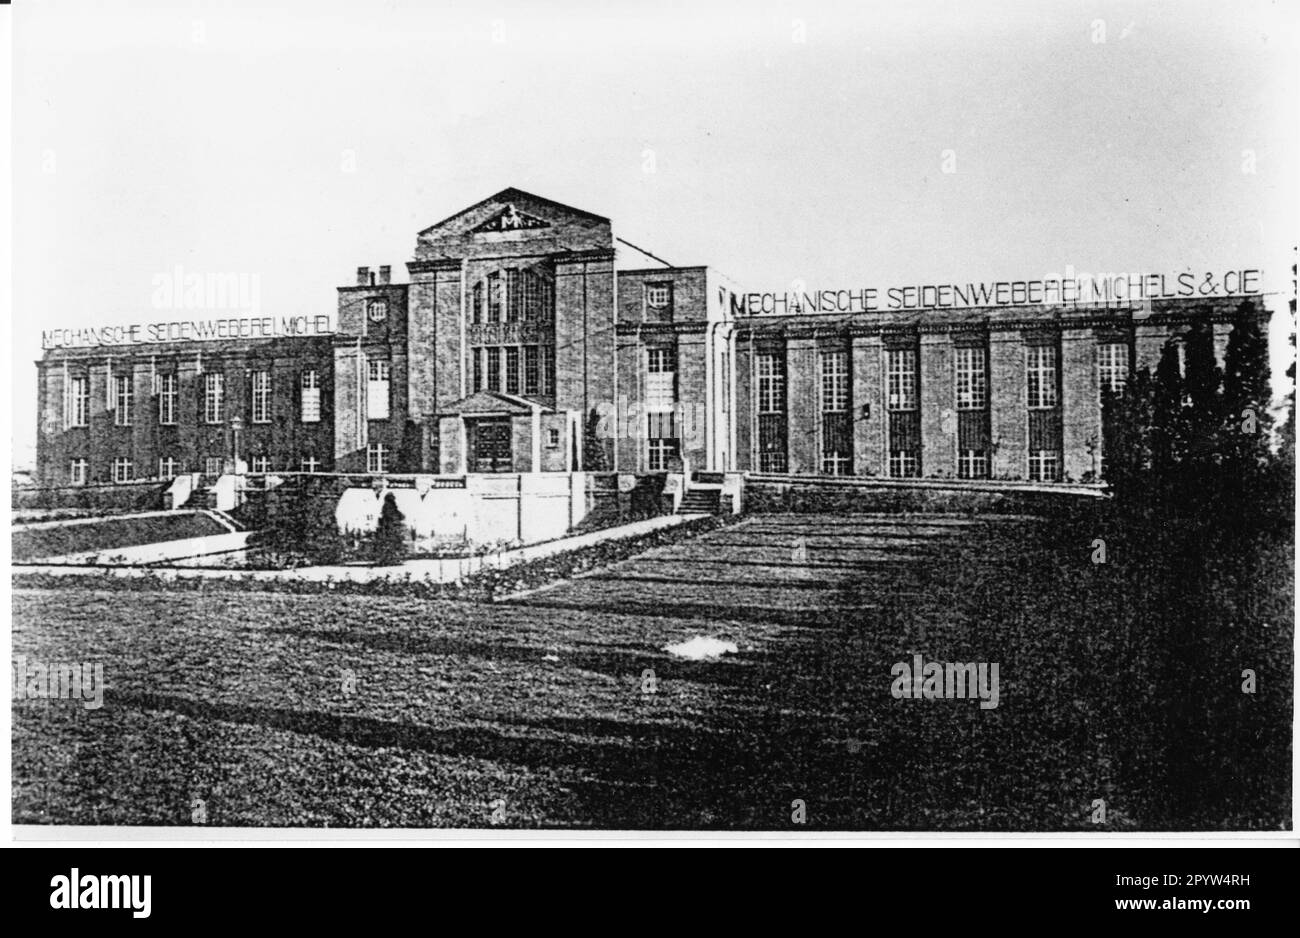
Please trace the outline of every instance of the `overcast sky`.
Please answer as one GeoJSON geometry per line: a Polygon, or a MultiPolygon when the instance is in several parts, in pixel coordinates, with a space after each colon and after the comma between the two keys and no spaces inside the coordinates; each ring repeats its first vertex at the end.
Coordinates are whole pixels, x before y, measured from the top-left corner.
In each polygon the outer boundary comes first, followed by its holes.
{"type": "Polygon", "coordinates": [[[615,233],[677,264],[711,264],[752,290],[865,286],[1039,277],[1062,270],[1167,272],[1262,267],[1267,290],[1289,291],[1297,189],[1295,14],[1287,3],[769,2],[539,3],[173,2],[123,7],[46,1],[14,7],[14,435],[16,463],[28,462],[34,430],[34,366],[41,327],[195,318],[195,312],[156,309],[154,276],[175,270],[255,276],[263,314],[327,313],[358,265],[392,264],[403,281],[418,230],[509,185],[613,218],[615,233]]]}

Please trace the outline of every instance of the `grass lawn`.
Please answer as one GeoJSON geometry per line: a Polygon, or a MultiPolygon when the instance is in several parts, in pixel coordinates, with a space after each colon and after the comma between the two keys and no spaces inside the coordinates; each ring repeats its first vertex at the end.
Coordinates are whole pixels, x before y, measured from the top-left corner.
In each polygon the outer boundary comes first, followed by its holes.
{"type": "Polygon", "coordinates": [[[149,517],[113,518],[28,530],[16,529],[12,537],[13,559],[17,562],[92,551],[109,552],[114,549],[166,541],[229,534],[228,529],[207,515],[187,511],[166,515],[153,515],[149,517]]]}
{"type": "MultiPolygon", "coordinates": [[[[1048,522],[1005,518],[977,521],[929,516],[762,515],[503,603],[437,602],[388,596],[221,592],[89,592],[72,588],[15,590],[13,651],[34,660],[103,662],[108,688],[100,711],[68,701],[21,700],[14,703],[14,822],[190,825],[199,806],[211,825],[801,829],[1134,830],[1149,828],[1150,790],[1132,787],[1112,715],[1117,687],[1105,664],[1117,651],[1097,619],[1111,569],[1090,562],[1087,541],[1074,553],[1048,522]],[[985,711],[972,700],[895,700],[890,667],[915,653],[929,660],[1000,663],[1000,706],[985,711]],[[699,635],[735,641],[740,653],[709,662],[675,658],[663,647],[699,635]],[[1095,798],[1109,806],[1105,825],[1092,823],[1095,798]],[[795,800],[806,806],[806,825],[791,823],[795,800]]],[[[1289,809],[1268,786],[1258,803],[1227,804],[1217,817],[1224,826],[1276,828],[1289,809]]]]}

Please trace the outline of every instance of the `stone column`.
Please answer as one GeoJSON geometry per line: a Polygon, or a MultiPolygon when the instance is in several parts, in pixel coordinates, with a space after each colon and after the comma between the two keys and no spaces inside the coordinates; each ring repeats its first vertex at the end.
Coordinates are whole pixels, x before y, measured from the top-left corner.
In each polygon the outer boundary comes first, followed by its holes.
{"type": "Polygon", "coordinates": [[[1024,342],[1019,332],[992,332],[989,341],[989,383],[991,436],[993,447],[991,474],[994,479],[1023,479],[1027,477],[1028,428],[1024,342]]]}
{"type": "Polygon", "coordinates": [[[853,409],[854,471],[856,475],[881,476],[886,475],[886,404],[884,396],[883,367],[883,344],[880,335],[855,335],[852,339],[852,387],[851,398],[853,409]]]}
{"type": "Polygon", "coordinates": [[[954,364],[951,339],[947,334],[927,334],[920,336],[920,411],[922,452],[921,463],[924,477],[953,478],[956,474],[955,456],[957,424],[953,368],[954,364]]]}
{"type": "Polygon", "coordinates": [[[1097,340],[1091,329],[1067,329],[1062,332],[1061,355],[1062,430],[1064,481],[1097,480],[1100,476],[1102,427],[1097,372],[1097,340]]]}

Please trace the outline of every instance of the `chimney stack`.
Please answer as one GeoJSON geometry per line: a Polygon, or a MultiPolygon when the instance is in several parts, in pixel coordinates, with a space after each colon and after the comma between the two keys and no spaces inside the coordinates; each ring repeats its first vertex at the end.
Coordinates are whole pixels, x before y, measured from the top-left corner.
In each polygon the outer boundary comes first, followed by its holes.
{"type": "Polygon", "coordinates": [[[370,284],[371,280],[369,267],[358,267],[356,283],[359,286],[365,286],[370,284]]]}
{"type": "Polygon", "coordinates": [[[391,269],[391,265],[383,265],[378,268],[379,272],[379,284],[386,285],[390,283],[391,269]]]}

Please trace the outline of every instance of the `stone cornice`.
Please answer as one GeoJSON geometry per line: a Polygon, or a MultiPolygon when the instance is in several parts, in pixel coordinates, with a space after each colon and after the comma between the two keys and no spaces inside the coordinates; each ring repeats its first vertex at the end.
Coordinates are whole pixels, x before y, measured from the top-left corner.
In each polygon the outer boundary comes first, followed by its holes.
{"type": "Polygon", "coordinates": [[[556,265],[602,261],[614,261],[616,251],[612,248],[596,248],[571,251],[552,255],[556,265]]]}
{"type": "Polygon", "coordinates": [[[616,334],[622,336],[651,335],[680,334],[704,334],[708,329],[709,323],[705,321],[687,321],[668,323],[633,323],[621,322],[616,325],[616,334]]]}
{"type": "Polygon", "coordinates": [[[410,274],[446,271],[461,271],[464,259],[458,258],[439,258],[427,260],[415,260],[405,263],[410,274]]]}
{"type": "MultiPolygon", "coordinates": [[[[880,321],[842,320],[832,323],[800,322],[787,319],[765,322],[758,318],[736,321],[736,332],[742,336],[752,335],[793,338],[825,338],[841,335],[864,337],[917,334],[979,334],[1019,332],[1066,331],[1101,329],[1131,329],[1144,326],[1163,329],[1198,323],[1233,323],[1236,319],[1236,311],[1224,308],[1202,309],[1148,311],[1140,309],[1094,310],[1078,315],[1054,313],[1035,317],[960,319],[927,318],[908,321],[880,321]]],[[[1266,311],[1260,310],[1261,319],[1267,316],[1266,311]]]]}

